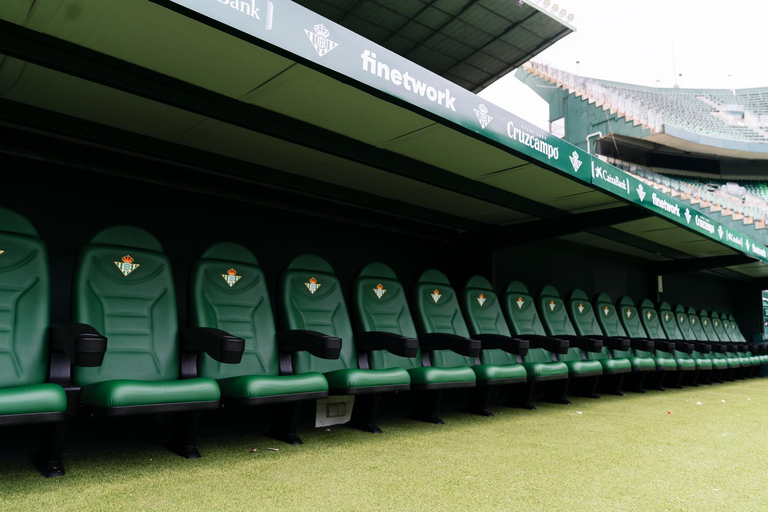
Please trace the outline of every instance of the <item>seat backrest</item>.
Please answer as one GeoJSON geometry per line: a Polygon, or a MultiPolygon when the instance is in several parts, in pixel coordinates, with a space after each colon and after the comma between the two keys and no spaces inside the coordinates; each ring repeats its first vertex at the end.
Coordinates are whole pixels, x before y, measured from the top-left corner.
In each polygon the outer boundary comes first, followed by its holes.
{"type": "MultiPolygon", "coordinates": [[[[640,320],[650,339],[654,339],[663,340],[670,339],[667,334],[661,322],[672,323],[674,326],[674,314],[670,311],[663,313],[657,311],[652,301],[648,299],[643,299],[638,306],[638,312],[640,315],[640,320]]],[[[675,339],[681,339],[679,337],[675,339]]]]}
{"type": "Polygon", "coordinates": [[[702,309],[698,312],[698,314],[701,324],[702,329],[704,336],[704,341],[720,341],[719,337],[715,331],[713,322],[709,314],[706,310],[702,309]]]}
{"type": "Polygon", "coordinates": [[[732,338],[736,341],[741,342],[745,342],[747,341],[743,334],[740,330],[733,316],[729,314],[729,319],[731,327],[732,333],[732,338]]]}
{"type": "Polygon", "coordinates": [[[570,291],[566,298],[566,309],[569,315],[576,333],[581,336],[586,336],[595,335],[599,336],[603,335],[603,331],[597,320],[595,313],[586,293],[578,288],[570,291]]]}
{"type": "Polygon", "coordinates": [[[731,326],[730,321],[725,313],[720,314],[720,320],[722,325],[723,331],[731,342],[735,342],[737,341],[734,334],[731,326]]]}
{"type": "Polygon", "coordinates": [[[616,303],[616,309],[622,324],[627,334],[631,338],[648,338],[649,336],[644,325],[641,321],[641,315],[631,298],[627,296],[623,296],[618,299],[616,303]]]}
{"type": "Polygon", "coordinates": [[[621,320],[616,308],[612,303],[610,297],[604,293],[599,293],[595,298],[593,302],[596,312],[597,320],[606,336],[617,337],[626,337],[627,333],[621,323],[621,320]]]}
{"type": "Polygon", "coordinates": [[[282,330],[309,330],[340,338],[342,342],[340,357],[336,359],[325,359],[312,355],[305,351],[296,352],[292,359],[294,372],[298,374],[314,371],[323,373],[340,369],[357,368],[357,354],[355,349],[353,332],[341,285],[330,264],[318,255],[304,254],[293,259],[281,274],[279,287],[278,306],[282,330]]]}
{"type": "Polygon", "coordinates": [[[720,341],[727,343],[731,341],[731,340],[724,326],[722,321],[721,316],[718,312],[712,311],[710,316],[711,316],[713,327],[720,341]]]}
{"type": "MultiPolygon", "coordinates": [[[[559,295],[559,293],[553,286],[545,285],[537,292],[535,302],[546,331],[549,336],[567,335],[576,335],[576,332],[568,316],[565,303],[559,295]]],[[[576,347],[570,347],[566,355],[558,355],[558,360],[579,360],[583,359],[583,353],[581,349],[576,347]]]]}
{"type": "Polygon", "coordinates": [[[109,339],[102,366],[90,368],[74,367],[73,379],[76,384],[85,385],[104,381],[122,379],[153,381],[178,379],[179,369],[178,326],[177,311],[171,265],[156,237],[139,228],[130,226],[116,226],[98,233],[80,253],[75,273],[73,291],[73,317],[75,322],[89,324],[109,339]]]}
{"type": "Polygon", "coordinates": [[[0,207],[0,388],[37,384],[45,381],[48,357],[47,331],[50,319],[50,283],[47,250],[34,227],[27,219],[12,211],[0,207]]]}
{"type": "Polygon", "coordinates": [[[220,243],[209,248],[193,266],[188,289],[189,299],[189,322],[191,326],[219,329],[245,340],[245,349],[240,364],[222,364],[202,352],[198,357],[198,375],[218,379],[246,375],[279,375],[279,357],[277,349],[276,330],[271,303],[264,274],[253,254],[243,246],[233,243],[220,243]]]}
{"type": "Polygon", "coordinates": [[[701,320],[698,316],[694,308],[690,307],[685,312],[688,318],[688,323],[692,332],[695,337],[690,340],[695,341],[695,340],[702,341],[707,341],[707,336],[703,330],[703,324],[701,320]]]}
{"type": "MultiPolygon", "coordinates": [[[[473,276],[468,281],[460,295],[460,304],[467,320],[468,327],[471,335],[486,334],[494,334],[506,336],[512,335],[503,315],[500,301],[488,280],[481,276],[473,276]]],[[[483,349],[480,356],[482,364],[511,364],[516,362],[516,356],[499,349],[483,349]]]]}
{"type": "MultiPolygon", "coordinates": [[[[407,301],[405,291],[393,270],[387,265],[380,263],[372,263],[365,266],[359,271],[352,284],[351,294],[352,314],[356,328],[363,332],[387,332],[417,339],[417,331],[407,301]]],[[[408,358],[399,356],[385,350],[371,351],[368,357],[369,366],[373,369],[381,369],[398,367],[413,368],[421,366],[420,348],[415,358],[408,358]]]]}
{"type": "Polygon", "coordinates": [[[512,332],[521,335],[538,335],[545,336],[546,332],[540,319],[533,298],[529,293],[527,288],[521,281],[514,281],[508,285],[505,290],[502,302],[502,311],[512,332]]]}
{"type": "MultiPolygon", "coordinates": [[[[452,334],[469,338],[469,332],[462,314],[458,298],[447,277],[441,271],[430,269],[421,274],[413,290],[415,319],[417,329],[421,334],[439,333],[452,334]]],[[[434,366],[441,367],[464,366],[476,364],[474,358],[461,355],[449,350],[434,350],[431,355],[431,361],[434,366]]]]}
{"type": "Polygon", "coordinates": [[[675,322],[681,337],[677,338],[672,338],[668,336],[671,339],[680,339],[690,341],[696,341],[697,338],[693,330],[685,308],[681,305],[677,305],[674,310],[675,322]]]}

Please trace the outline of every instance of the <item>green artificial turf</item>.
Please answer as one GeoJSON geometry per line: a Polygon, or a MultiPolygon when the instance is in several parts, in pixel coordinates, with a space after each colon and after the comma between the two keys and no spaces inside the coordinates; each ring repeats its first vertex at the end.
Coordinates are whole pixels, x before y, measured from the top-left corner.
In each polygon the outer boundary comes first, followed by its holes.
{"type": "Polygon", "coordinates": [[[0,463],[0,510],[341,510],[462,510],[767,510],[768,502],[768,379],[753,380],[623,397],[605,396],[600,401],[574,397],[572,406],[541,404],[536,412],[494,406],[495,418],[477,417],[458,412],[444,415],[443,427],[388,416],[379,422],[385,434],[374,435],[338,426],[299,432],[306,444],[294,447],[260,436],[200,439],[201,460],[183,460],[158,446],[65,455],[66,476],[44,480],[24,461],[0,463]]]}

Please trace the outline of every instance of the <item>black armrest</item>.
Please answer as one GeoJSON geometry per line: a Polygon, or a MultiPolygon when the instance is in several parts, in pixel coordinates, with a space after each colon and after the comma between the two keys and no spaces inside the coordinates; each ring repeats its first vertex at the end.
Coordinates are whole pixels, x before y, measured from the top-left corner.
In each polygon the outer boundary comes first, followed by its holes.
{"type": "Polygon", "coordinates": [[[416,357],[419,347],[419,343],[417,339],[407,337],[394,333],[370,331],[368,332],[362,332],[355,335],[355,345],[359,352],[368,352],[376,350],[385,350],[399,356],[411,358],[416,357]]]}
{"type": "Polygon", "coordinates": [[[56,351],[64,352],[68,360],[76,366],[85,367],[96,367],[101,366],[107,347],[107,338],[99,333],[91,325],[76,323],[56,324],[51,327],[50,334],[52,349],[56,351]]]}
{"type": "Polygon", "coordinates": [[[427,351],[438,350],[451,350],[459,354],[470,357],[478,357],[481,349],[481,341],[451,334],[439,333],[431,333],[420,336],[419,341],[423,350],[427,351]]]}
{"type": "Polygon", "coordinates": [[[685,352],[683,353],[691,354],[694,350],[694,344],[688,341],[684,340],[669,340],[669,342],[673,344],[676,351],[685,352]]]}
{"type": "Polygon", "coordinates": [[[636,350],[641,350],[650,352],[653,351],[656,345],[654,340],[637,338],[630,339],[630,347],[636,350]]]}
{"type": "Polygon", "coordinates": [[[716,343],[712,342],[714,343],[710,343],[711,348],[713,352],[722,354],[726,353],[727,349],[725,345],[721,343],[716,343]]]}
{"type": "Polygon", "coordinates": [[[655,345],[655,349],[673,354],[675,350],[675,344],[667,340],[654,340],[655,345]]]}
{"type": "Polygon", "coordinates": [[[569,341],[570,347],[575,347],[590,352],[600,352],[603,347],[603,341],[599,339],[591,337],[585,337],[569,335],[557,335],[556,338],[564,339],[569,341]]]}
{"type": "Polygon", "coordinates": [[[556,354],[567,354],[570,344],[568,340],[551,338],[546,336],[536,335],[514,335],[515,337],[529,342],[529,348],[536,348],[543,349],[556,354]]]}
{"type": "Polygon", "coordinates": [[[327,335],[315,331],[301,330],[291,330],[278,333],[279,351],[291,353],[299,351],[306,351],[315,356],[327,359],[339,359],[342,342],[341,338],[327,335]]]}
{"type": "Polygon", "coordinates": [[[690,343],[694,346],[694,350],[695,350],[703,354],[707,354],[712,352],[712,344],[707,342],[695,341],[690,343]]]}
{"type": "Polygon", "coordinates": [[[199,327],[184,328],[180,332],[180,339],[182,351],[195,353],[204,352],[217,361],[222,363],[233,364],[237,364],[241,362],[245,346],[245,340],[229,334],[225,331],[213,328],[199,327]]]}
{"type": "Polygon", "coordinates": [[[604,346],[614,350],[618,350],[625,351],[629,350],[630,346],[630,341],[628,338],[614,337],[605,336],[601,335],[595,336],[586,336],[589,338],[593,338],[598,339],[602,341],[604,346]]]}
{"type": "Polygon", "coordinates": [[[523,356],[527,355],[530,344],[528,340],[496,334],[479,334],[474,336],[474,338],[480,341],[483,349],[499,349],[511,354],[523,356]]]}

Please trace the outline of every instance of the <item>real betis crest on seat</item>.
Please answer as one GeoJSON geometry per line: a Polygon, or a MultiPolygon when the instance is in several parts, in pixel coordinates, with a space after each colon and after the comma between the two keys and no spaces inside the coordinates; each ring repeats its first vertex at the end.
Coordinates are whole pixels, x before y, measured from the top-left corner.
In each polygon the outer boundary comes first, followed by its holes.
{"type": "Polygon", "coordinates": [[[229,286],[230,288],[234,286],[243,276],[237,275],[237,271],[233,268],[230,268],[226,274],[221,275],[229,286]]]}
{"type": "Polygon", "coordinates": [[[0,250],[0,255],[4,254],[5,252],[5,250],[0,250]]]}
{"type": "Polygon", "coordinates": [[[556,304],[554,300],[551,300],[549,304],[548,304],[550,308],[551,311],[554,311],[556,304]]]}
{"type": "Polygon", "coordinates": [[[477,300],[481,308],[486,300],[486,299],[482,293],[481,292],[477,298],[477,300]]]}
{"type": "Polygon", "coordinates": [[[608,306],[605,306],[603,310],[605,315],[607,316],[609,314],[610,310],[608,306]]]}
{"type": "Polygon", "coordinates": [[[579,303],[579,304],[578,308],[580,313],[583,313],[584,309],[585,309],[583,303],[579,303]]]}
{"type": "Polygon", "coordinates": [[[306,287],[307,287],[311,294],[314,294],[319,288],[321,286],[317,281],[315,277],[311,277],[307,283],[304,283],[306,287]]]}
{"type": "Polygon", "coordinates": [[[522,308],[525,302],[522,298],[523,297],[518,297],[516,304],[517,304],[519,309],[523,309],[522,308]]]}
{"type": "Polygon", "coordinates": [[[387,290],[383,288],[383,286],[380,282],[373,290],[378,299],[381,299],[384,294],[387,290]]]}
{"type": "Polygon", "coordinates": [[[127,277],[130,274],[137,268],[141,265],[137,263],[133,263],[134,259],[129,255],[124,255],[121,262],[116,261],[114,262],[123,275],[127,277]]]}
{"type": "Polygon", "coordinates": [[[436,288],[431,295],[431,296],[435,303],[437,303],[442,296],[439,292],[438,288],[437,290],[436,288]]]}
{"type": "Polygon", "coordinates": [[[652,317],[653,316],[651,311],[647,311],[646,314],[647,319],[650,320],[652,317]]]}
{"type": "Polygon", "coordinates": [[[632,313],[631,309],[627,309],[626,312],[627,318],[630,318],[632,313]]]}

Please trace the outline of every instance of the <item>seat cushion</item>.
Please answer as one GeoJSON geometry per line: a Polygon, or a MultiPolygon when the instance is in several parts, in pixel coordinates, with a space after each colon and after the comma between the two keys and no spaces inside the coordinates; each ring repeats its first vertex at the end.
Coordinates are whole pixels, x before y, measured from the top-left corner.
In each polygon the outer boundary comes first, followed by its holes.
{"type": "Polygon", "coordinates": [[[681,358],[675,358],[679,370],[687,371],[696,369],[696,363],[693,359],[681,358]]]}
{"type": "Polygon", "coordinates": [[[220,397],[219,387],[215,380],[208,378],[196,378],[183,380],[159,381],[111,380],[83,386],[80,402],[84,404],[99,407],[120,407],[179,403],[219,401],[220,397]]]}
{"type": "Polygon", "coordinates": [[[761,360],[759,356],[750,356],[749,360],[750,359],[752,366],[758,366],[762,364],[761,360]]]}
{"type": "Polygon", "coordinates": [[[747,367],[752,365],[750,358],[746,356],[739,356],[739,359],[742,367],[747,367]]]}
{"type": "Polygon", "coordinates": [[[563,361],[568,367],[570,375],[577,377],[579,376],[598,375],[603,373],[603,368],[600,362],[596,361],[563,361]]]}
{"type": "Polygon", "coordinates": [[[727,369],[728,365],[728,363],[726,359],[715,358],[711,360],[713,365],[713,369],[717,370],[726,369],[727,369]]]}
{"type": "Polygon", "coordinates": [[[230,398],[254,398],[323,392],[328,393],[328,384],[324,376],[317,372],[309,372],[304,374],[279,376],[267,375],[250,375],[226,378],[218,381],[222,396],[230,398]]]}
{"type": "Polygon", "coordinates": [[[611,359],[602,359],[598,360],[602,366],[604,373],[608,374],[612,374],[623,373],[631,372],[632,368],[631,362],[626,358],[615,358],[611,359]]]}
{"type": "Polygon", "coordinates": [[[355,368],[349,368],[347,369],[335,370],[324,374],[327,380],[328,384],[330,390],[341,390],[358,388],[401,385],[410,385],[410,374],[404,368],[395,368],[372,370],[366,370],[355,368]]]}
{"type": "Polygon", "coordinates": [[[627,358],[630,362],[634,371],[652,371],[656,369],[656,363],[652,357],[629,357],[627,358]]]}
{"type": "Polygon", "coordinates": [[[739,368],[743,365],[741,365],[741,361],[738,357],[734,357],[730,356],[726,358],[728,363],[729,367],[734,368],[739,368]]]}
{"type": "Polygon", "coordinates": [[[711,370],[713,367],[713,360],[705,358],[701,357],[703,358],[697,358],[693,359],[695,363],[697,369],[704,370],[711,370]]]}
{"type": "Polygon", "coordinates": [[[497,365],[484,364],[471,367],[476,376],[478,382],[492,381],[497,380],[508,380],[512,379],[522,381],[527,380],[527,374],[526,370],[521,364],[497,365]]]}
{"type": "Polygon", "coordinates": [[[65,411],[67,407],[66,393],[62,387],[56,384],[44,383],[18,387],[0,389],[0,415],[32,414],[47,413],[57,413],[65,411]]]}
{"type": "Polygon", "coordinates": [[[471,368],[466,367],[451,367],[447,368],[439,367],[419,367],[408,369],[410,375],[412,386],[421,386],[433,384],[443,384],[476,382],[475,372],[471,368]]]}
{"type": "Polygon", "coordinates": [[[677,363],[674,359],[666,357],[655,357],[656,365],[657,370],[662,371],[675,371],[678,367],[677,363]]]}
{"type": "Polygon", "coordinates": [[[567,365],[561,362],[549,362],[545,363],[537,362],[531,362],[527,363],[522,363],[522,365],[525,369],[530,380],[545,380],[550,379],[554,380],[558,378],[567,378],[569,374],[567,365]]]}

